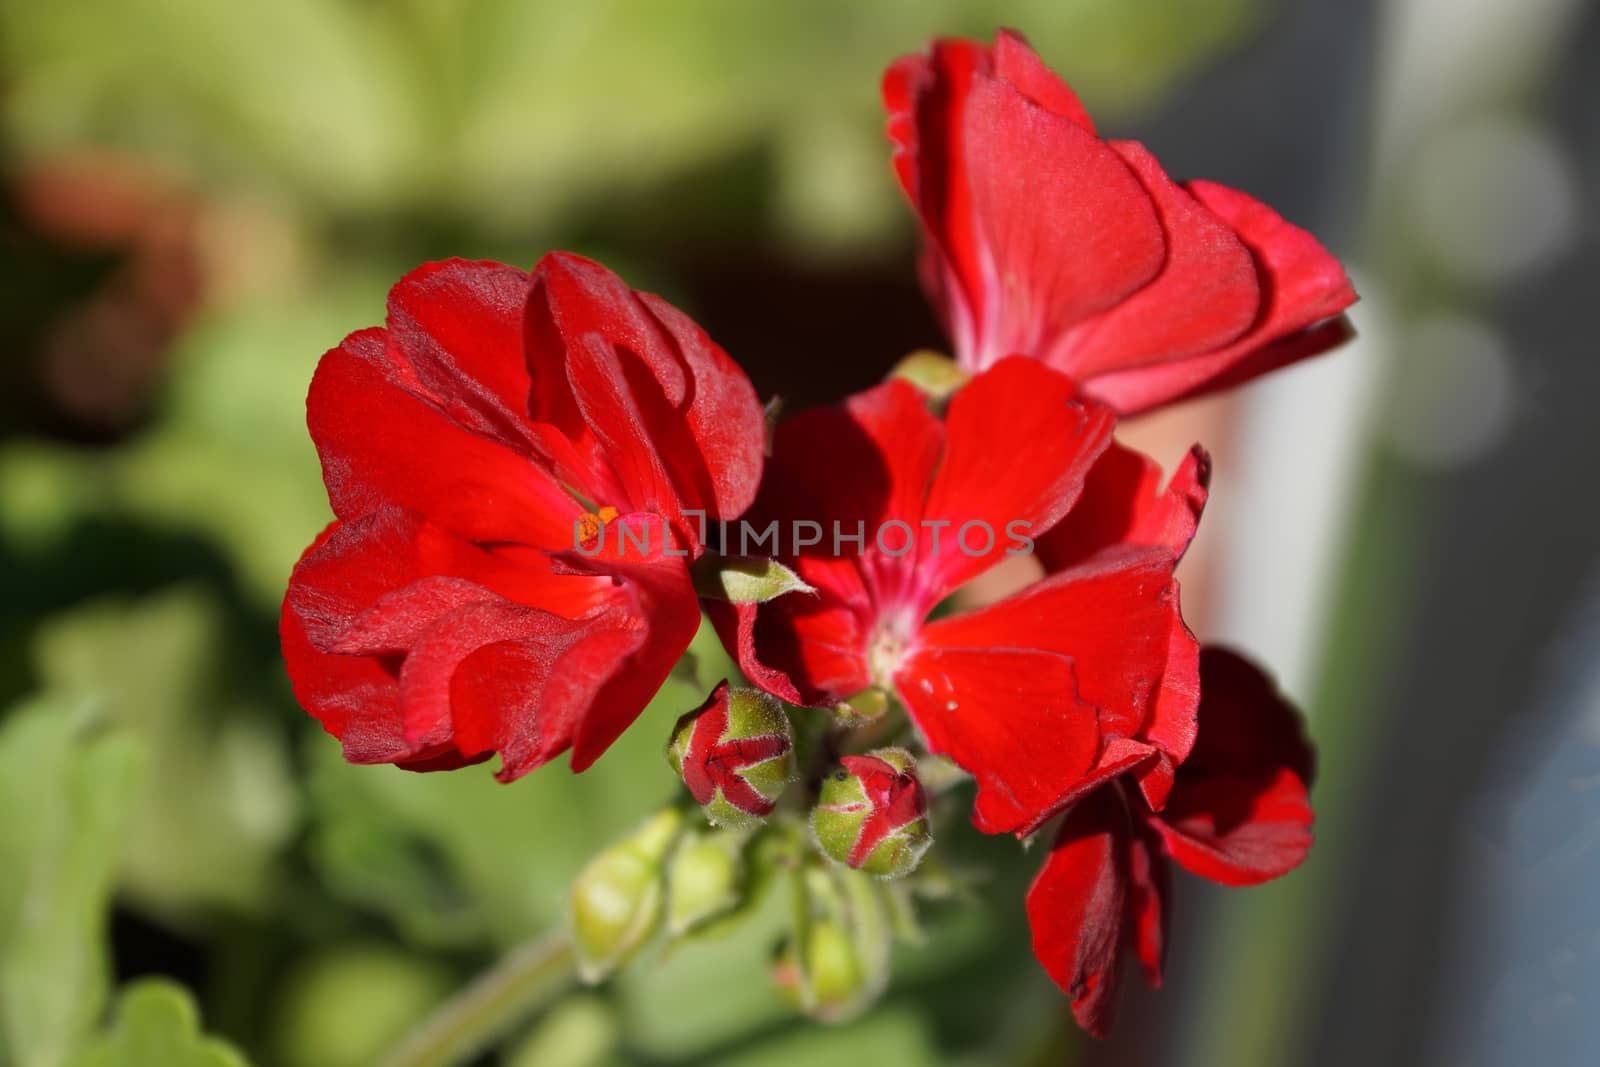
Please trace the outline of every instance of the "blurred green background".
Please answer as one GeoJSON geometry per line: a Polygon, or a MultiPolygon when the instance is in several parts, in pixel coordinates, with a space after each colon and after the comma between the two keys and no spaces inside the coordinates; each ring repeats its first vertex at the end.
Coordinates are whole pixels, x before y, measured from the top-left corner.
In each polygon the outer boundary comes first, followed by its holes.
{"type": "MultiPolygon", "coordinates": [[[[335,744],[295,707],[277,654],[276,612],[290,566],[329,516],[302,404],[315,360],[348,331],[380,321],[387,286],[419,261],[456,255],[529,265],[547,248],[574,248],[686,307],[748,368],[761,390],[806,407],[875,381],[896,357],[939,336],[914,287],[912,226],[891,182],[876,86],[885,63],[934,36],[1019,27],[1115,135],[1145,136],[1177,175],[1218,177],[1258,193],[1353,257],[1368,302],[1366,376],[1327,402],[1352,413],[1314,445],[1350,458],[1323,543],[1284,565],[1334,576],[1300,619],[1313,649],[1290,691],[1310,704],[1324,759],[1319,854],[1304,873],[1227,905],[1201,894],[1180,898],[1174,979],[1160,995],[1138,994],[1117,1040],[1088,1050],[1029,952],[1019,899],[1035,860],[1003,842],[958,841],[993,908],[949,904],[927,915],[928,943],[902,952],[890,997],[862,1021],[834,1029],[794,1020],[764,977],[777,915],[758,915],[739,936],[686,946],[527,1020],[485,1061],[513,1066],[899,1064],[1308,1063],[1340,1046],[1318,997],[1363,1013],[1341,902],[1412,898],[1350,874],[1369,870],[1393,749],[1385,694],[1406,692],[1407,638],[1431,595],[1418,564],[1442,542],[1458,478],[1513,437],[1457,440],[1512,402],[1515,361],[1458,362],[1497,287],[1549,261],[1544,245],[1504,268],[1505,249],[1535,229],[1587,233],[1573,217],[1522,216],[1477,237],[1454,224],[1483,204],[1585,202],[1574,177],[1533,172],[1451,186],[1544,130],[1527,118],[1578,92],[1553,73],[1582,5],[1542,2],[1462,43],[1429,35],[1463,17],[1436,4],[1174,0],[570,3],[516,0],[0,1],[0,133],[5,148],[0,276],[0,576],[0,1064],[305,1067],[367,1065],[431,1007],[512,946],[561,923],[565,887],[588,853],[673,792],[659,749],[673,718],[704,692],[676,678],[617,747],[582,778],[557,764],[505,788],[483,768],[426,776],[342,764],[335,744]],[[1421,327],[1436,328],[1434,374],[1372,360],[1421,327]],[[1418,142],[1486,111],[1504,124],[1485,144],[1418,142]],[[1412,66],[1418,54],[1476,48],[1499,64],[1412,66]]],[[[1361,1062],[1423,1063],[1430,1024],[1376,1019],[1384,1038],[1361,1062]]],[[[1555,585],[1526,609],[1542,620],[1566,603],[1555,585]]],[[[1494,718],[1463,744],[1493,749],[1494,718]]],[[[1440,932],[1418,958],[1445,960],[1440,932]]],[[[1520,664],[1556,641],[1541,630],[1520,664]]],[[[1430,809],[1421,836],[1449,818],[1430,809]]]]}

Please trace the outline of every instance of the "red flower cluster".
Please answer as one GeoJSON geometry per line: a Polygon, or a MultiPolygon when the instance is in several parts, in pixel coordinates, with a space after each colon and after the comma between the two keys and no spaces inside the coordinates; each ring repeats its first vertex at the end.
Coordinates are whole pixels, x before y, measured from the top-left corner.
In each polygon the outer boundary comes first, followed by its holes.
{"type": "MultiPolygon", "coordinates": [[[[1244,195],[1209,183],[1174,184],[1139,144],[1101,141],[1074,94],[1014,35],[992,45],[950,40],[892,65],[884,84],[897,173],[925,229],[924,278],[969,377],[939,413],[916,387],[899,379],[779,425],[763,472],[765,425],[754,391],[734,362],[679,311],[574,255],[551,254],[529,274],[507,266],[453,262],[419,268],[391,291],[387,327],[359,332],[324,357],[311,388],[307,413],[336,519],[294,569],[281,629],[296,695],[355,760],[439,770],[499,755],[508,781],[571,748],[573,769],[588,767],[635,718],[685,649],[700,617],[689,566],[709,550],[700,517],[865,532],[854,551],[781,541],[776,556],[812,588],[770,599],[703,604],[749,681],[789,703],[826,708],[893,694],[930,752],[946,755],[977,780],[974,820],[986,832],[1031,835],[1060,816],[1056,842],[1027,900],[1037,953],[1092,1033],[1108,1029],[1125,948],[1159,980],[1167,860],[1227,885],[1262,881],[1295,867],[1309,847],[1311,757],[1292,712],[1261,673],[1232,653],[1201,649],[1181,618],[1175,572],[1205,504],[1209,462],[1198,446],[1164,487],[1157,464],[1111,440],[1117,416],[1236,383],[1339,342],[1353,294],[1341,266],[1311,237],[1244,195]],[[1045,577],[999,603],[949,615],[934,609],[1014,548],[1018,530],[1045,565],[1045,577]],[[871,533],[891,526],[914,535],[887,546],[871,533]]],[[[702,771],[731,736],[724,686],[681,742],[699,801],[743,783],[702,771]]],[[[875,757],[846,756],[845,767],[866,781],[875,757]]],[[[737,750],[733,770],[777,752],[737,750]]],[[[909,756],[879,777],[910,777],[909,756]]],[[[900,792],[922,804],[914,775],[900,792]]]]}

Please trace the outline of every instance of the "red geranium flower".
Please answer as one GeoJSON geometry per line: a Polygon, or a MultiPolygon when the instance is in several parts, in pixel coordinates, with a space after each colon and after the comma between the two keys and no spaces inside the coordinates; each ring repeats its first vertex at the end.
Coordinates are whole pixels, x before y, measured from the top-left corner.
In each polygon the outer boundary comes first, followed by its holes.
{"type": "Polygon", "coordinates": [[[1016,35],[1001,31],[993,48],[970,40],[938,40],[928,54],[901,58],[887,70],[883,89],[898,178],[923,224],[923,279],[964,367],[976,372],[1013,353],[1039,358],[1078,381],[1085,394],[1125,414],[1231,385],[1334,346],[1350,336],[1349,324],[1338,315],[1357,299],[1339,263],[1311,236],[1244,194],[1210,182],[1174,183],[1141,144],[1100,139],[1078,98],[1016,35]]]}
{"type": "Polygon", "coordinates": [[[1007,358],[957,391],[942,422],[909,383],[893,380],[834,407],[806,413],[780,424],[760,494],[747,520],[757,530],[777,520],[783,559],[817,590],[756,605],[708,605],[721,636],[753,683],[792,703],[828,707],[874,686],[897,693],[932,751],[946,754],[978,779],[975,822],[987,832],[1026,832],[1091,785],[1128,770],[1138,773],[1159,807],[1174,765],[1190,749],[1197,692],[1197,646],[1179,616],[1173,552],[1166,546],[1113,545],[995,605],[929,622],[929,613],[948,594],[1024,544],[1011,534],[1037,537],[1073,510],[1092,468],[1108,447],[1113,417],[1106,408],[1076,401],[1072,382],[1035,361],[1007,358]],[[789,537],[796,519],[817,522],[822,544],[800,550],[789,537]],[[839,534],[863,538],[860,546],[835,542],[839,534]]]}
{"type": "Polygon", "coordinates": [[[392,288],[386,327],[358,331],[323,357],[310,388],[308,418],[336,519],[294,568],[280,626],[289,671],[299,702],[342,742],[347,760],[433,770],[502,755],[501,779],[512,780],[570,747],[575,770],[591,764],[642,710],[686,647],[700,618],[687,564],[702,552],[694,510],[729,518],[748,506],[760,479],[765,422],[753,388],[738,367],[686,316],[657,297],[632,291],[599,264],[559,252],[544,258],[531,274],[502,264],[453,261],[422,266],[392,288]],[[607,524],[636,535],[625,546],[602,532],[607,524]]]}
{"type": "Polygon", "coordinates": [[[1232,652],[1207,647],[1201,655],[1200,731],[1193,751],[1179,769],[1165,808],[1158,814],[1123,780],[1080,799],[1067,813],[1049,856],[1026,897],[1035,953],[1057,984],[1072,998],[1074,1014],[1085,1029],[1100,1037],[1111,1029],[1123,958],[1132,949],[1152,986],[1159,986],[1162,976],[1170,859],[1195,874],[1226,885],[1251,885],[1282,875],[1300,864],[1310,847],[1313,816],[1308,797],[1314,762],[1297,716],[1259,669],[1232,652]]]}

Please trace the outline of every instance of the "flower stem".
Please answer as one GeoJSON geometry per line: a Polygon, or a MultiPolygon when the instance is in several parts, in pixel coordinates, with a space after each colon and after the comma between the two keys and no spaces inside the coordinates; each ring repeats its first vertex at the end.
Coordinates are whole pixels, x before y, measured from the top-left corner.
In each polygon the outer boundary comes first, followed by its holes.
{"type": "Polygon", "coordinates": [[[380,1061],[380,1067],[450,1067],[469,1061],[516,1023],[553,999],[569,986],[575,978],[573,945],[566,934],[538,938],[517,948],[426,1017],[396,1048],[380,1061]]]}

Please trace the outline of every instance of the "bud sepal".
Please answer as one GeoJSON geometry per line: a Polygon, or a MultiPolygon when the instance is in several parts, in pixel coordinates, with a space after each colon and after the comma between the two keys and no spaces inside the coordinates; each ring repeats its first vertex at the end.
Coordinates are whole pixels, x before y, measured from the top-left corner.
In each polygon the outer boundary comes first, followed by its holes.
{"type": "Polygon", "coordinates": [[[900,877],[914,871],[932,841],[926,794],[917,775],[915,759],[903,749],[886,747],[860,756],[843,756],[840,766],[824,780],[811,819],[812,834],[820,851],[836,863],[882,877],[900,877]]]}
{"type": "Polygon", "coordinates": [[[667,748],[667,758],[713,826],[734,829],[748,829],[760,825],[771,812],[794,775],[794,737],[787,714],[777,700],[756,690],[731,688],[725,680],[718,684],[704,705],[678,719],[667,748]]]}

